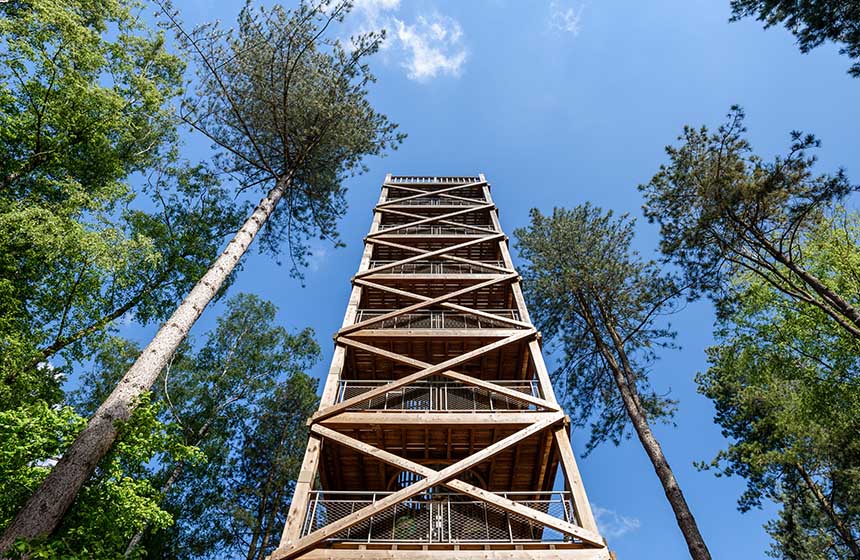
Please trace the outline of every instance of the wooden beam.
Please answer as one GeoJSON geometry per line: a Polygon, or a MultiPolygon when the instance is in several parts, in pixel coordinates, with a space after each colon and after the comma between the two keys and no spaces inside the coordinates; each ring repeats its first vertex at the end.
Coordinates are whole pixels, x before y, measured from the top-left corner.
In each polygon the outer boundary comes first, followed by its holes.
{"type": "Polygon", "coordinates": [[[363,521],[434,486],[443,484],[461,473],[491,457],[510,446],[539,432],[564,418],[563,413],[558,412],[549,415],[543,420],[526,427],[470,456],[394,493],[359,510],[314,531],[288,546],[284,554],[278,558],[289,559],[294,558],[314,547],[326,539],[363,521]]]}
{"type": "MultiPolygon", "coordinates": [[[[493,235],[488,235],[484,237],[469,240],[462,243],[430,251],[422,252],[421,254],[367,270],[357,273],[356,277],[365,276],[373,271],[379,271],[427,258],[441,255],[447,252],[454,251],[472,246],[478,244],[493,241],[497,239],[503,239],[505,236],[501,232],[493,235]]],[[[398,246],[398,244],[378,239],[373,239],[375,244],[394,246],[398,246]]]]}
{"type": "Polygon", "coordinates": [[[413,426],[435,425],[440,427],[455,426],[461,427],[495,425],[518,426],[527,425],[545,418],[547,414],[552,414],[557,411],[541,412],[525,412],[513,410],[509,412],[430,412],[381,410],[377,412],[343,412],[318,422],[321,425],[343,429],[360,426],[392,425],[413,426]]]}
{"type": "MultiPolygon", "coordinates": [[[[570,523],[493,493],[456,479],[444,481],[443,485],[474,498],[489,503],[509,512],[579,539],[593,546],[603,547],[603,540],[598,534],[585,530],[570,523]]],[[[317,425],[311,428],[317,434],[351,448],[363,454],[370,456],[399,468],[424,476],[426,480],[438,475],[437,471],[396,455],[366,444],[360,441],[330,429],[317,425]]]]}
{"type": "Polygon", "coordinates": [[[347,410],[356,404],[391,391],[435,374],[439,374],[451,368],[470,361],[485,352],[489,352],[533,335],[530,331],[523,331],[516,334],[455,357],[435,365],[426,368],[408,376],[401,378],[331,406],[319,410],[312,416],[311,421],[316,422],[333,415],[347,410]]]}
{"type": "Polygon", "coordinates": [[[570,486],[576,513],[581,525],[590,531],[597,533],[598,529],[592,510],[583,485],[578,467],[571,446],[568,432],[563,424],[554,430],[555,442],[559,452],[563,469],[570,486]]]}
{"type": "MultiPolygon", "coordinates": [[[[395,548],[381,549],[318,549],[301,556],[301,560],[450,560],[454,557],[458,560],[610,560],[610,553],[606,548],[596,549],[579,549],[566,547],[562,544],[553,549],[522,548],[518,549],[495,549],[488,547],[478,550],[467,550],[462,547],[454,552],[450,550],[407,550],[395,548]]],[[[271,560],[280,560],[284,556],[278,556],[277,551],[272,555],[271,560]]]]}
{"type": "MultiPolygon", "coordinates": [[[[444,376],[469,385],[485,389],[503,395],[516,400],[550,410],[560,410],[558,404],[529,394],[516,391],[489,381],[481,380],[465,374],[450,370],[446,370],[438,373],[444,376]]],[[[413,358],[385,350],[343,337],[337,340],[341,344],[352,347],[405,364],[418,368],[428,368],[430,364],[413,358]]]]}

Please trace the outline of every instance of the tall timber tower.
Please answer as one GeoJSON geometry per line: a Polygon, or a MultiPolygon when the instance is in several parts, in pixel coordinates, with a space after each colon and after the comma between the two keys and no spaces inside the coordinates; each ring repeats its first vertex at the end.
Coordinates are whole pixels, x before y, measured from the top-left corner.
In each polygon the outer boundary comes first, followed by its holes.
{"type": "Polygon", "coordinates": [[[335,337],[336,347],[318,411],[310,421],[311,434],[282,539],[271,560],[296,559],[607,559],[611,556],[596,526],[569,441],[568,422],[555,397],[541,353],[539,335],[531,321],[485,176],[469,177],[386,176],[342,325],[335,337]]]}

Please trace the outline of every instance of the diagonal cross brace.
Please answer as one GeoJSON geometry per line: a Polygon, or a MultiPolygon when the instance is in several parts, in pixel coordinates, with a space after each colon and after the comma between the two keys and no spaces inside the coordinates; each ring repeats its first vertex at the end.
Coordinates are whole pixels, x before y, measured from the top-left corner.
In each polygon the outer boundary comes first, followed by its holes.
{"type": "MultiPolygon", "coordinates": [[[[459,381],[463,383],[501,394],[516,400],[555,411],[560,410],[558,405],[547,400],[501,386],[495,383],[478,379],[471,376],[450,370],[440,372],[440,375],[459,381]]],[[[431,364],[392,352],[343,337],[337,339],[337,343],[352,347],[421,369],[429,367],[431,364]]]]}
{"type": "Polygon", "coordinates": [[[507,448],[535,434],[560,421],[564,418],[563,412],[548,413],[546,418],[512,434],[472,455],[394,493],[332,523],[314,531],[292,544],[288,544],[282,554],[272,554],[272,560],[285,560],[294,558],[314,547],[322,541],[367,519],[434,486],[443,484],[465,471],[490,458],[507,448]]]}
{"type": "MultiPolygon", "coordinates": [[[[485,181],[476,182],[449,187],[443,189],[422,191],[418,194],[412,195],[394,200],[391,201],[387,201],[377,205],[377,208],[399,204],[405,201],[423,197],[429,194],[439,196],[449,192],[461,189],[484,185],[485,181]]],[[[399,188],[397,185],[383,185],[393,188],[399,188]]],[[[460,199],[464,197],[450,196],[450,198],[460,199]]],[[[467,200],[474,201],[474,199],[464,199],[467,200]]]]}
{"type": "MultiPolygon", "coordinates": [[[[479,488],[463,481],[456,479],[452,479],[442,484],[452,489],[482,501],[487,502],[509,512],[514,513],[533,520],[541,524],[581,540],[591,545],[603,547],[601,537],[593,532],[533,508],[479,488]]],[[[310,429],[319,435],[401,469],[413,472],[426,478],[435,475],[437,471],[391,453],[321,425],[315,425],[310,429]]]]}
{"type": "Polygon", "coordinates": [[[337,335],[345,335],[358,330],[365,328],[369,325],[380,322],[424,308],[444,302],[450,299],[500,283],[512,280],[518,277],[514,273],[504,275],[446,294],[399,309],[342,328],[337,335]]]}
{"type": "MultiPolygon", "coordinates": [[[[371,239],[380,235],[386,235],[404,228],[416,226],[434,222],[453,217],[478,211],[488,210],[493,208],[494,204],[484,204],[437,216],[424,217],[416,221],[398,225],[394,227],[377,231],[366,236],[366,239],[371,239]]],[[[497,233],[494,231],[490,231],[484,230],[485,233],[497,233]]]]}
{"type": "MultiPolygon", "coordinates": [[[[382,187],[395,188],[400,190],[404,190],[416,193],[420,193],[420,195],[437,195],[441,198],[460,200],[470,202],[477,202],[478,199],[450,194],[453,191],[469,187],[485,185],[485,182],[480,182],[455,186],[448,189],[432,190],[422,189],[410,187],[405,187],[401,185],[395,185],[388,183],[384,183],[382,187]]],[[[398,202],[404,199],[397,199],[393,202],[398,202]]],[[[376,209],[379,209],[378,204],[376,209]]]]}
{"type": "Polygon", "coordinates": [[[419,371],[336,404],[319,410],[311,418],[311,422],[317,422],[347,409],[359,403],[369,400],[374,397],[397,389],[435,374],[440,374],[451,368],[467,362],[483,354],[504,346],[535,335],[535,331],[522,331],[443,362],[428,367],[419,371]]]}
{"type": "MultiPolygon", "coordinates": [[[[443,224],[463,227],[468,228],[486,233],[497,233],[496,229],[488,229],[485,227],[443,219],[451,216],[449,215],[442,215],[433,218],[436,221],[443,224]]],[[[392,214],[418,220],[426,218],[426,216],[401,211],[388,208],[380,208],[377,210],[381,213],[392,214]]],[[[477,206],[468,210],[471,212],[484,209],[484,206],[477,206]]],[[[376,233],[383,232],[387,232],[390,230],[381,230],[367,235],[366,237],[370,237],[376,233]]],[[[487,209],[495,209],[495,205],[489,205],[487,209]]]]}
{"type": "MultiPolygon", "coordinates": [[[[375,268],[362,271],[355,276],[360,277],[400,265],[420,260],[424,258],[440,256],[447,252],[465,248],[478,244],[488,242],[504,239],[505,235],[502,232],[471,240],[458,244],[431,251],[421,252],[421,254],[375,268]]],[[[371,243],[390,246],[400,246],[383,240],[375,239],[371,243]]],[[[478,261],[474,264],[481,264],[478,261]]]]}
{"type": "MultiPolygon", "coordinates": [[[[508,318],[465,306],[447,302],[439,304],[442,307],[459,311],[463,313],[475,315],[500,322],[508,324],[521,328],[534,328],[532,324],[517,320],[508,318]]],[[[361,279],[356,279],[353,283],[365,287],[369,287],[405,297],[422,301],[428,301],[434,299],[427,296],[421,295],[365,280],[361,279]]]]}
{"type": "MultiPolygon", "coordinates": [[[[458,245],[445,248],[439,253],[440,250],[433,251],[396,243],[390,241],[378,239],[373,240],[373,244],[378,244],[415,253],[419,253],[418,258],[403,259],[399,261],[395,261],[387,265],[365,270],[355,276],[360,277],[376,273],[382,270],[424,258],[433,257],[469,264],[498,271],[504,273],[511,273],[516,271],[511,269],[452,255],[445,254],[445,252],[457,249],[487,241],[495,241],[496,239],[483,239],[474,240],[458,245]]],[[[501,243],[500,235],[495,236],[501,243]]]]}

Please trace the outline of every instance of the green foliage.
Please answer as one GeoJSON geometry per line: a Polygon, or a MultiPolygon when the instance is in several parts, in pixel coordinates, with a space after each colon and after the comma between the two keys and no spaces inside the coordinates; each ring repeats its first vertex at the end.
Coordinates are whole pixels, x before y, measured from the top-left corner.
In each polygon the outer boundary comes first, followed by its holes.
{"type": "Polygon", "coordinates": [[[352,5],[348,1],[300,1],[292,11],[277,4],[269,8],[245,6],[239,16],[237,28],[225,31],[212,24],[186,34],[167,0],[159,2],[187,53],[198,65],[196,95],[185,98],[181,109],[184,121],[213,141],[220,150],[217,160],[221,168],[240,180],[242,190],[286,186],[281,209],[266,222],[260,246],[277,254],[286,240],[295,275],[306,262],[308,238],[318,237],[338,242],[337,221],[346,210],[344,179],[364,170],[363,158],[383,154],[387,148],[396,148],[404,137],[386,117],[374,110],[367,98],[367,85],[375,80],[364,60],[377,51],[384,34],[374,32],[353,37],[349,50],[326,33],[331,25],[341,21],[352,5]]]}
{"type": "Polygon", "coordinates": [[[638,390],[642,406],[650,419],[671,418],[675,403],[650,388],[647,372],[658,348],[671,345],[674,334],[670,328],[657,325],[655,319],[669,310],[677,291],[673,280],[663,274],[654,262],[642,260],[631,247],[634,221],[625,216],[618,218],[586,203],[570,210],[556,208],[551,216],[544,216],[536,209],[532,210],[530,228],[515,230],[520,255],[526,262],[521,269],[524,290],[537,326],[548,340],[553,340],[563,352],[562,362],[554,376],[578,426],[591,421],[592,434],[587,451],[606,440],[619,444],[629,426],[629,418],[606,361],[596,345],[598,339],[612,348],[612,329],[621,336],[623,349],[634,373],[628,382],[638,390]],[[592,323],[588,316],[600,318],[592,323]]]}
{"type": "Polygon", "coordinates": [[[36,366],[61,354],[66,362],[82,359],[100,345],[113,322],[127,314],[140,322],[163,319],[172,302],[196,281],[216,253],[225,234],[234,231],[246,209],[231,202],[210,170],[176,162],[174,119],[168,103],[179,92],[183,64],[163,49],[163,37],[143,27],[136,13],[142,6],[130,1],[71,2],[38,1],[2,3],[0,27],[0,153],[0,367],[0,409],[40,399],[58,403],[56,376],[64,370],[55,358],[54,369],[36,366]],[[149,175],[148,184],[135,194],[129,179],[141,171],[149,175]],[[137,194],[146,194],[155,210],[147,213],[135,207],[137,194]]]}
{"type": "Polygon", "coordinates": [[[860,4],[852,0],[732,0],[731,4],[733,21],[752,16],[765,23],[766,28],[782,23],[797,39],[801,52],[806,53],[828,41],[840,44],[840,53],[859,60],[851,65],[848,71],[853,77],[860,77],[860,4]]]}
{"type": "MultiPolygon", "coordinates": [[[[150,476],[153,484],[158,484],[162,507],[173,515],[177,523],[167,529],[152,523],[141,545],[149,554],[174,558],[197,558],[222,557],[228,553],[247,554],[251,533],[270,533],[266,554],[277,544],[282,523],[307,440],[306,420],[317,407],[316,382],[304,373],[319,359],[319,348],[309,328],[293,334],[276,324],[277,307],[251,294],[238,294],[226,301],[226,309],[199,348],[191,341],[180,349],[163,375],[156,392],[164,406],[160,418],[170,424],[186,445],[196,447],[205,461],[163,461],[150,476]]],[[[99,367],[86,374],[83,385],[87,389],[75,395],[75,403],[84,411],[94,410],[128,367],[122,355],[135,359],[137,351],[118,341],[105,351],[99,367]]]]}
{"type": "MultiPolygon", "coordinates": [[[[189,460],[200,456],[195,450],[184,445],[158,418],[160,405],[150,404],[148,395],[130,420],[122,426],[119,443],[100,464],[96,474],[85,486],[58,532],[48,539],[18,544],[16,552],[29,554],[31,558],[120,558],[130,537],[145,525],[165,527],[172,523],[172,516],[159,506],[159,497],[150,480],[149,465],[154,459],[189,460]]],[[[8,524],[17,509],[47,474],[50,467],[70,444],[87,422],[69,407],[51,408],[42,402],[24,408],[0,412],[0,528],[8,524]]]]}
{"type": "Polygon", "coordinates": [[[810,272],[799,247],[811,227],[843,198],[860,187],[852,185],[841,170],[831,175],[813,175],[814,157],[806,156],[806,151],[820,144],[813,136],[792,132],[792,145],[788,154],[769,163],[754,154],[744,135],[743,111],[734,106],[726,123],[713,134],[706,128],[685,127],[681,147],[666,147],[671,163],[662,166],[648,184],[639,186],[645,197],[644,211],[649,220],[660,225],[662,251],[666,260],[682,268],[693,297],[706,292],[715,300],[720,313],[730,313],[735,300],[732,278],[749,271],[795,299],[816,305],[860,339],[860,313],[835,292],[822,284],[823,280],[810,272]]]}
{"type": "MultiPolygon", "coordinates": [[[[721,320],[717,334],[719,344],[708,351],[711,367],[698,377],[701,392],[713,400],[717,411],[716,420],[732,443],[706,467],[747,479],[747,489],[738,503],[743,511],[759,505],[766,498],[783,506],[779,518],[767,526],[774,539],[774,556],[785,558],[853,558],[828,515],[802,475],[804,471],[832,504],[832,509],[858,540],[860,533],[860,443],[855,435],[860,431],[860,355],[857,340],[834,323],[817,307],[794,300],[755,274],[736,274],[733,285],[739,296],[733,313],[721,320]]],[[[810,230],[800,250],[809,269],[856,305],[860,303],[860,224],[857,214],[848,216],[841,209],[832,217],[819,220],[810,230]]]]}

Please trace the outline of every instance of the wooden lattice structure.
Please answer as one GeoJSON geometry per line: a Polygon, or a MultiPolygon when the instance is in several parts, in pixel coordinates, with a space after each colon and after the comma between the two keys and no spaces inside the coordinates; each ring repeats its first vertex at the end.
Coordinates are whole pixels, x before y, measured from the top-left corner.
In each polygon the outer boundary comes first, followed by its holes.
{"type": "Polygon", "coordinates": [[[318,411],[310,421],[311,434],[281,542],[272,559],[459,558],[609,559],[610,555],[594,521],[569,440],[568,422],[556,399],[541,353],[539,335],[531,321],[485,177],[422,177],[389,175],[384,182],[353,288],[318,411]]]}

